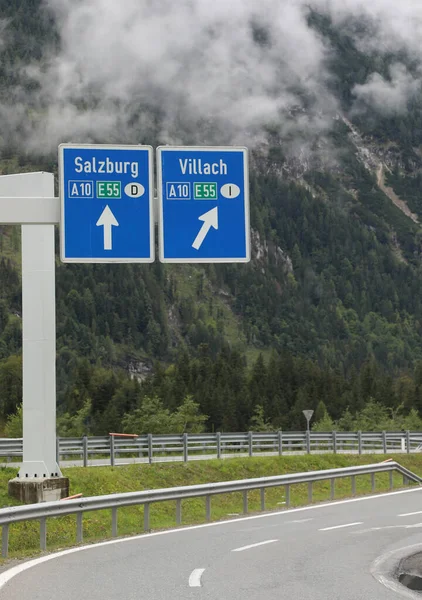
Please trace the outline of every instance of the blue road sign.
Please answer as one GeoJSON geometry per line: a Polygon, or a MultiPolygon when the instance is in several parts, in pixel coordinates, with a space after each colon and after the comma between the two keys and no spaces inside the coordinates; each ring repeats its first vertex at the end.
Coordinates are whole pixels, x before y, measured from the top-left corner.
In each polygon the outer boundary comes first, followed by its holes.
{"type": "Polygon", "coordinates": [[[153,172],[153,150],[150,146],[89,145],[63,144],[59,147],[59,168],[61,207],[61,258],[63,262],[139,262],[148,263],[154,261],[153,172]]]}
{"type": "Polygon", "coordinates": [[[250,258],[249,195],[248,153],[246,148],[232,147],[177,147],[165,146],[157,149],[158,194],[160,210],[160,260],[164,262],[209,263],[248,262],[250,258]]]}

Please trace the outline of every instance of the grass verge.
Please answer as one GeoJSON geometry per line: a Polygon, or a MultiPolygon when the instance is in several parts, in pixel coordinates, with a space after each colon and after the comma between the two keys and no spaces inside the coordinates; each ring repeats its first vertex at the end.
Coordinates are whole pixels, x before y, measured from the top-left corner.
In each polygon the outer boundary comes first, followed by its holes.
{"type": "MultiPolygon", "coordinates": [[[[64,470],[64,475],[70,478],[71,494],[82,493],[86,496],[126,492],[275,475],[327,469],[380,462],[387,457],[380,455],[312,455],[307,456],[263,457],[183,463],[142,465],[132,465],[116,467],[70,468],[64,470]]],[[[39,522],[17,523],[10,526],[9,554],[11,558],[32,556],[39,553],[39,522]]],[[[49,551],[76,545],[76,516],[47,519],[47,542],[49,551]]],[[[111,538],[111,511],[84,512],[83,530],[85,543],[111,538]]],[[[212,520],[215,521],[242,514],[242,495],[237,493],[212,497],[212,520]]],[[[124,507],[118,511],[118,530],[119,536],[143,533],[143,507],[124,507]]],[[[175,526],[175,502],[151,504],[150,513],[151,530],[158,530],[175,526]]],[[[182,525],[198,524],[205,521],[205,502],[203,498],[182,501],[182,525]]],[[[16,475],[16,469],[3,467],[0,471],[0,505],[4,507],[17,504],[7,493],[7,482],[16,475]]],[[[266,494],[266,510],[278,510],[285,508],[285,487],[267,489],[266,494]]],[[[418,474],[422,474],[422,455],[413,454],[409,455],[400,454],[387,456],[418,474]]],[[[308,505],[308,488],[306,484],[291,487],[290,494],[291,508],[308,505]]],[[[314,483],[313,496],[314,503],[328,500],[330,496],[330,482],[314,483]]],[[[336,480],[336,499],[351,497],[351,478],[336,480]]],[[[356,495],[371,494],[371,476],[358,476],[356,480],[356,495]]],[[[376,492],[389,491],[389,474],[376,474],[376,492]]],[[[259,490],[248,494],[249,513],[258,512],[260,508],[259,490]]],[[[394,474],[394,488],[403,487],[402,476],[394,474]]]]}

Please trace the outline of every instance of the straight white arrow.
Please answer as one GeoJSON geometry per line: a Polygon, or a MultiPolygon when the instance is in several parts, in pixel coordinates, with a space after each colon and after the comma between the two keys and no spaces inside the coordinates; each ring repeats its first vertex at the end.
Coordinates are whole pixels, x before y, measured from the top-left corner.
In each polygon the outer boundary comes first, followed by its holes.
{"type": "Polygon", "coordinates": [[[104,244],[104,250],[112,250],[112,226],[120,226],[116,219],[114,215],[110,209],[108,204],[104,209],[95,226],[103,226],[104,244]]]}
{"type": "Polygon", "coordinates": [[[198,220],[203,221],[203,224],[192,245],[194,249],[198,250],[201,246],[211,227],[217,230],[218,228],[218,208],[216,207],[198,217],[198,220]]]}

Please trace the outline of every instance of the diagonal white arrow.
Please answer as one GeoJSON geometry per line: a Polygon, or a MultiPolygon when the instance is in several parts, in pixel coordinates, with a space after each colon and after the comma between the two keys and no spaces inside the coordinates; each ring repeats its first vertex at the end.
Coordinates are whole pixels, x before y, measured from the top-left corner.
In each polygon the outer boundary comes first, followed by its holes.
{"type": "Polygon", "coordinates": [[[112,226],[120,226],[116,219],[114,215],[108,205],[104,209],[95,226],[103,226],[104,244],[104,250],[112,250],[112,226]]]}
{"type": "Polygon", "coordinates": [[[217,230],[218,228],[218,208],[216,207],[198,217],[198,220],[203,221],[203,224],[192,245],[194,249],[198,250],[201,246],[211,227],[217,230]]]}

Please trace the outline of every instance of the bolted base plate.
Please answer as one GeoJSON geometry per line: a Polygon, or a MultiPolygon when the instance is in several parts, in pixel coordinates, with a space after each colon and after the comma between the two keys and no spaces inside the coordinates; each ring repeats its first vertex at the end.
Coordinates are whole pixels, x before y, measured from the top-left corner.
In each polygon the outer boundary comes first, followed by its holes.
{"type": "Polygon", "coordinates": [[[69,496],[69,479],[65,477],[55,477],[51,478],[15,478],[9,481],[8,486],[8,495],[26,504],[30,504],[60,500],[69,496]]]}

